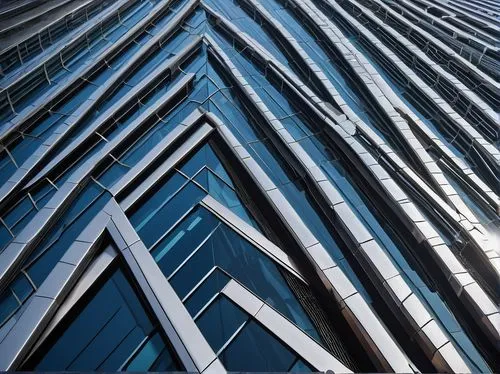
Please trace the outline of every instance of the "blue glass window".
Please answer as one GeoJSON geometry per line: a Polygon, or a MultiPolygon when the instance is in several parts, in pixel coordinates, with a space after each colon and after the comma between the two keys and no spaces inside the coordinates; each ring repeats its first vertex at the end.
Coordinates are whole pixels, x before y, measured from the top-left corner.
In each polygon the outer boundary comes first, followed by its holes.
{"type": "Polygon", "coordinates": [[[218,352],[224,345],[248,319],[248,315],[237,306],[225,297],[220,297],[214,301],[202,315],[196,319],[196,323],[202,332],[204,336],[214,351],[214,352],[218,352]]]}
{"type": "Polygon", "coordinates": [[[221,361],[228,371],[274,372],[287,372],[292,368],[296,360],[296,355],[286,347],[255,321],[250,321],[220,356],[221,361]]]}
{"type": "Polygon", "coordinates": [[[238,281],[279,311],[303,330],[320,342],[320,337],[309,318],[291,290],[277,266],[265,255],[234,231],[221,222],[204,208],[198,207],[187,216],[154,247],[151,252],[163,273],[167,277],[181,299],[185,298],[193,292],[194,301],[187,298],[188,309],[194,313],[199,306],[196,298],[203,299],[209,298],[219,291],[213,283],[217,281],[222,282],[222,278],[212,278],[217,275],[211,274],[207,279],[203,278],[214,269],[219,269],[238,281]],[[194,292],[198,286],[203,279],[202,285],[194,292]]]}
{"type": "Polygon", "coordinates": [[[181,190],[170,200],[168,202],[157,209],[152,216],[148,217],[147,220],[139,230],[137,230],[139,235],[147,247],[149,247],[155,243],[167,229],[174,225],[176,221],[182,217],[192,206],[202,199],[205,195],[204,191],[192,183],[188,183],[185,188],[181,190]]]}
{"type": "Polygon", "coordinates": [[[120,269],[112,272],[97,289],[93,289],[69,312],[69,316],[57,327],[24,369],[40,371],[113,371],[124,370],[131,371],[147,371],[152,368],[165,371],[177,371],[182,369],[170,348],[167,340],[157,326],[157,322],[149,315],[136,292],[120,269]]]}
{"type": "Polygon", "coordinates": [[[139,207],[129,215],[130,221],[148,248],[152,245],[179,219],[192,207],[209,194],[226,206],[252,226],[258,228],[257,224],[245,207],[238,196],[232,181],[224,167],[209,144],[205,144],[197,151],[177,170],[162,184],[154,190],[147,200],[141,203],[139,207]],[[189,183],[187,178],[193,180],[189,183]],[[155,222],[154,226],[149,222],[155,222]]]}
{"type": "Polygon", "coordinates": [[[28,261],[29,266],[27,272],[34,283],[39,286],[43,282],[55,265],[78,236],[83,230],[100,211],[108,201],[111,196],[107,193],[101,193],[90,203],[88,207],[82,207],[80,205],[86,198],[85,189],[73,205],[73,208],[80,206],[81,211],[73,211],[61,218],[57,226],[52,229],[50,235],[45,238],[31,255],[28,261]],[[76,218],[71,217],[71,213],[78,214],[76,218]]]}
{"type": "Polygon", "coordinates": [[[219,296],[211,302],[209,306],[196,319],[196,323],[212,348],[218,355],[222,363],[228,371],[273,372],[302,371],[311,371],[311,367],[266,329],[253,319],[225,296],[219,296]]]}
{"type": "Polygon", "coordinates": [[[200,247],[217,227],[219,224],[218,220],[204,209],[197,209],[186,217],[180,225],[179,225],[157,244],[151,252],[155,260],[162,268],[164,274],[169,275],[185,260],[190,250],[194,250],[200,247]]]}
{"type": "Polygon", "coordinates": [[[217,267],[209,276],[206,280],[203,281],[202,285],[198,288],[191,294],[190,294],[185,302],[185,305],[187,309],[193,317],[197,315],[204,306],[209,303],[210,300],[221,291],[231,278],[219,269],[217,267]]]}
{"type": "Polygon", "coordinates": [[[3,223],[0,223],[0,253],[2,252],[13,237],[12,233],[9,230],[3,223]]]}
{"type": "MultiPolygon", "coordinates": [[[[85,42],[81,41],[62,52],[61,57],[64,61],[64,66],[59,62],[49,65],[47,73],[50,77],[50,85],[42,70],[38,69],[35,73],[31,73],[24,79],[28,81],[29,89],[17,90],[13,99],[18,111],[40,96],[56,87],[58,82],[65,78],[83,64],[85,60],[90,59],[124,35],[132,25],[126,23],[142,18],[153,7],[153,3],[149,1],[137,1],[120,14],[113,17],[107,22],[103,23],[102,28],[88,34],[85,42]],[[128,21],[123,21],[126,14],[128,21]],[[89,42],[91,47],[87,48],[89,42]]],[[[62,100],[51,107],[33,124],[8,145],[8,149],[19,167],[64,121],[73,112],[88,99],[91,94],[102,84],[107,81],[120,65],[113,63],[120,58],[131,57],[138,44],[133,42],[125,45],[120,55],[106,62],[112,62],[114,66],[102,69],[87,78],[75,92],[69,94],[62,100]]],[[[72,134],[56,147],[57,151],[61,151],[94,120],[107,107],[124,95],[125,91],[116,90],[112,95],[99,106],[93,114],[73,129],[72,134]]],[[[5,181],[13,174],[17,167],[10,163],[8,168],[3,168],[0,179],[5,181]]],[[[92,148],[89,153],[94,155],[98,148],[92,148]]]]}
{"type": "Polygon", "coordinates": [[[0,320],[2,325],[18,308],[20,304],[18,300],[12,291],[9,289],[0,295],[0,320]]]}
{"type": "Polygon", "coordinates": [[[147,224],[160,208],[164,204],[170,200],[170,199],[187,181],[181,174],[174,174],[165,184],[158,188],[158,190],[143,203],[140,206],[129,218],[131,223],[137,231],[141,230],[143,226],[147,224]]]}
{"type": "Polygon", "coordinates": [[[232,183],[231,179],[228,174],[221,162],[210,145],[205,145],[198,151],[187,161],[186,161],[182,167],[179,169],[189,177],[195,176],[203,167],[207,167],[217,175],[221,179],[227,184],[231,187],[234,187],[232,183]]]}

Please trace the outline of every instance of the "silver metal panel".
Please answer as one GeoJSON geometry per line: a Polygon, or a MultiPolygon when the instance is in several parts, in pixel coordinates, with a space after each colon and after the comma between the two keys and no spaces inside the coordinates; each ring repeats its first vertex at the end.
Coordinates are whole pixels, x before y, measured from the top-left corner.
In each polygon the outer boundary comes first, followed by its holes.
{"type": "Polygon", "coordinates": [[[211,374],[224,373],[226,372],[224,367],[220,361],[219,359],[215,359],[203,372],[205,374],[211,374]]]}
{"type": "Polygon", "coordinates": [[[377,270],[377,273],[381,275],[382,281],[392,278],[399,274],[399,272],[389,257],[375,240],[371,240],[361,244],[361,250],[364,254],[377,270]]]}
{"type": "MultiPolygon", "coordinates": [[[[306,248],[314,246],[314,250],[324,254],[324,247],[314,245],[319,244],[312,234],[305,226],[298,215],[278,189],[275,188],[267,192],[271,201],[275,206],[279,213],[284,217],[292,232],[302,246],[306,248]],[[296,232],[295,226],[299,229],[304,231],[296,232]]],[[[373,344],[365,340],[370,337],[364,332],[367,328],[369,330],[373,327],[365,325],[357,317],[366,313],[373,313],[366,304],[364,306],[364,313],[360,309],[358,314],[348,313],[344,313],[350,324],[357,333],[358,338],[365,342],[365,346],[370,348],[379,361],[380,365],[387,370],[391,370],[392,367],[389,361],[394,361],[397,365],[401,365],[394,359],[388,360],[383,356],[381,351],[373,344]]],[[[404,356],[399,347],[393,341],[391,345],[386,345],[387,350],[396,349],[395,355],[400,358],[404,356]]],[[[207,38],[220,55],[222,52],[212,40],[209,36],[207,38]]],[[[324,274],[320,274],[320,277],[325,279],[327,283],[331,285],[324,274]]],[[[386,333],[385,338],[392,341],[392,337],[386,333]]],[[[255,170],[249,169],[250,173],[255,177],[255,170]]],[[[335,287],[335,283],[333,286],[334,294],[339,294],[335,287]]],[[[331,267],[329,263],[325,264],[325,268],[331,267]]],[[[360,298],[358,302],[365,303],[364,300],[360,298]]],[[[373,314],[373,318],[380,324],[377,318],[373,314]]],[[[255,169],[261,169],[256,164],[255,169]]],[[[385,329],[381,324],[380,329],[385,329]]],[[[352,305],[354,309],[358,305],[352,305]]],[[[325,284],[329,290],[329,285],[325,284]]]]}
{"type": "Polygon", "coordinates": [[[120,179],[110,188],[110,192],[115,196],[129,184],[135,180],[144,169],[145,167],[149,165],[159,157],[164,151],[168,149],[172,142],[176,140],[186,131],[187,127],[180,125],[176,127],[156,146],[135,166],[124,176],[120,179]]]}
{"type": "Polygon", "coordinates": [[[18,260],[19,253],[22,251],[26,244],[12,242],[8,245],[0,255],[0,282],[5,278],[6,274],[15,264],[18,260]]]}
{"type": "Polygon", "coordinates": [[[55,299],[59,301],[57,297],[61,295],[61,290],[64,289],[75,270],[76,266],[68,263],[58,262],[45,280],[37,291],[37,296],[46,298],[55,299]]]}
{"type": "Polygon", "coordinates": [[[287,222],[294,233],[296,237],[301,243],[305,247],[309,247],[314,245],[318,243],[317,239],[313,235],[302,222],[300,218],[296,212],[289,203],[284,197],[279,190],[274,189],[266,192],[272,201],[276,206],[279,212],[283,212],[283,214],[287,216],[287,222]]]}
{"type": "Polygon", "coordinates": [[[380,355],[379,357],[383,360],[387,360],[387,365],[396,372],[413,372],[408,360],[392,337],[388,333],[379,320],[370,312],[367,304],[363,302],[362,298],[359,294],[355,294],[344,300],[351,313],[358,319],[365,330],[366,335],[370,337],[374,344],[370,348],[375,355],[380,355]]]}
{"type": "Polygon", "coordinates": [[[453,346],[451,342],[449,342],[442,346],[435,355],[440,355],[445,363],[450,366],[450,371],[457,373],[465,373],[470,371],[470,369],[461,356],[457,352],[453,346]]]}
{"type": "MultiPolygon", "coordinates": [[[[180,26],[200,1],[186,0],[172,15],[172,20],[132,55],[41,142],[0,189],[4,214],[19,190],[22,195],[64,159],[69,160],[78,145],[120,111],[149,83],[178,68],[180,59],[192,53],[202,40],[209,54],[230,84],[225,89],[257,118],[268,140],[306,188],[306,196],[317,204],[342,250],[353,251],[341,263],[365,272],[368,296],[375,286],[385,307],[393,310],[397,321],[388,321],[384,313],[377,315],[350,279],[314,234],[308,218],[303,218],[249,153],[232,131],[234,123],[226,125],[201,105],[188,115],[109,190],[123,202],[113,200],[94,218],[64,255],[41,286],[0,329],[0,367],[15,369],[40,335],[42,341],[117,255],[125,261],[186,368],[195,371],[225,371],[123,212],[148,193],[155,184],[209,136],[214,126],[234,157],[229,173],[236,178],[240,166],[254,182],[242,188],[258,188],[265,201],[303,254],[304,269],[315,270],[313,287],[325,288],[318,293],[331,308],[337,306],[379,371],[410,371],[415,369],[404,350],[419,361],[426,360],[439,371],[468,372],[482,365],[482,358],[467,349],[477,340],[480,353],[488,364],[500,338],[500,313],[495,298],[498,289],[488,283],[500,272],[500,257],[491,238],[476,209],[486,209],[494,218],[500,206],[496,186],[491,180],[492,166],[500,160],[500,153],[484,133],[489,121],[497,122],[498,116],[482,98],[481,90],[500,88],[480,69],[481,61],[466,61],[462,53],[423,30],[431,25],[415,23],[396,9],[411,9],[411,13],[432,21],[455,36],[497,52],[485,30],[492,27],[493,18],[476,10],[477,6],[458,0],[438,5],[432,0],[419,0],[430,9],[424,10],[405,0],[393,6],[376,0],[369,4],[361,0],[332,1],[289,0],[283,12],[291,11],[337,57],[333,63],[352,74],[358,90],[367,96],[372,105],[365,109],[383,119],[383,131],[358,117],[358,108],[346,102],[330,79],[290,33],[286,24],[257,0],[241,0],[244,11],[267,31],[284,55],[278,55],[228,15],[201,2],[200,11],[209,13],[214,33],[223,30],[235,49],[265,68],[265,75],[278,81],[282,90],[319,129],[326,148],[331,146],[356,185],[374,205],[382,224],[397,230],[399,222],[410,236],[404,239],[406,248],[387,251],[382,237],[373,238],[366,222],[354,212],[337,187],[323,171],[322,160],[316,158],[291,134],[285,117],[278,119],[251,80],[210,34],[197,31],[184,49],[162,63],[103,114],[85,123],[99,103],[152,51],[163,45],[167,36],[180,26]],[[433,313],[434,301],[427,297],[444,274],[456,295],[448,295],[448,286],[431,295],[453,306],[457,299],[464,307],[456,311],[461,329],[449,333],[440,321],[441,313],[433,313]],[[71,291],[92,257],[103,234],[112,236],[116,249],[100,256],[71,291]],[[40,165],[40,160],[80,125],[88,126],[46,165],[40,165]],[[357,31],[365,47],[377,56],[378,68],[339,25],[340,19],[357,31]],[[408,95],[401,97],[385,75],[379,73],[380,68],[408,81],[408,95]],[[436,111],[438,117],[424,120],[410,104],[419,101],[436,111]],[[433,270],[423,276],[414,263],[425,264],[429,252],[433,270]],[[436,56],[453,65],[461,75],[436,62],[430,51],[441,51],[436,56]],[[483,82],[472,88],[462,82],[465,77],[483,82]],[[21,321],[36,312],[39,319],[22,326],[21,321]],[[408,264],[422,279],[406,275],[408,264]],[[457,234],[450,245],[444,243],[453,230],[457,234]],[[447,20],[449,14],[461,14],[451,25],[447,20]],[[401,35],[401,28],[410,27],[413,35],[401,35]],[[425,50],[415,37],[428,38],[425,50]],[[393,38],[391,43],[380,43],[380,36],[393,38]],[[405,329],[393,338],[389,329],[405,329]],[[398,256],[416,257],[406,264],[398,256]],[[475,201],[479,205],[471,210],[467,201],[475,201]],[[483,17],[483,30],[471,21],[477,22],[483,17]],[[431,84],[423,74],[431,74],[435,84],[431,84]],[[453,137],[453,142],[441,137],[444,132],[453,137]],[[57,302],[64,300],[63,306],[55,313],[57,302]],[[165,152],[170,156],[157,167],[165,152]],[[298,69],[289,68],[292,57],[298,69]],[[435,18],[433,10],[447,16],[435,18]],[[437,232],[436,226],[451,229],[437,232]],[[478,324],[482,332],[470,329],[478,324]],[[457,153],[450,145],[460,145],[457,153]],[[43,300],[56,300],[44,306],[43,300]],[[409,343],[401,336],[413,337],[409,343]],[[405,64],[410,56],[414,64],[405,64]]],[[[20,265],[69,201],[69,197],[113,158],[108,153],[128,148],[134,130],[156,119],[177,89],[187,94],[187,85],[197,84],[193,74],[181,72],[182,85],[176,84],[78,168],[40,211],[0,254],[0,289],[7,290],[20,265]]],[[[22,137],[30,136],[30,123],[50,108],[80,80],[101,63],[106,63],[172,3],[168,0],[158,3],[118,41],[103,48],[103,53],[73,70],[0,128],[0,137],[6,147],[10,145],[5,136],[20,129],[22,137]]],[[[305,334],[234,280],[223,291],[266,323],[316,362],[316,367],[327,368],[325,358],[312,350],[305,334]]],[[[274,261],[304,280],[290,256],[209,196],[200,203],[274,261]]],[[[26,73],[78,44],[67,35],[64,43],[51,47],[26,67],[26,73]]],[[[2,82],[15,88],[26,75],[20,71],[2,82]]],[[[74,33],[83,37],[83,31],[101,26],[96,18],[74,33]]],[[[120,6],[129,4],[122,0],[102,14],[106,19],[120,6]]],[[[484,51],[479,60],[492,58],[484,51]]],[[[13,110],[15,105],[4,93],[13,110]]],[[[251,201],[258,208],[261,201],[251,201]]]]}
{"type": "Polygon", "coordinates": [[[408,311],[415,321],[420,328],[430,321],[431,317],[430,313],[426,310],[415,295],[413,294],[406,298],[406,299],[403,303],[403,305],[408,311]]]}
{"type": "Polygon", "coordinates": [[[0,356],[0,368],[3,370],[11,370],[15,368],[22,356],[30,346],[29,342],[32,336],[38,328],[39,325],[46,321],[52,310],[56,307],[56,303],[54,299],[43,297],[39,297],[35,296],[31,301],[26,309],[22,314],[17,322],[0,344],[0,350],[2,353],[0,356]]]}
{"type": "MultiPolygon", "coordinates": [[[[177,65],[179,60],[190,53],[195,47],[200,44],[201,39],[197,38],[190,43],[182,50],[177,54],[161,63],[147,78],[135,86],[118,101],[104,112],[89,126],[66,148],[42,170],[28,183],[28,187],[39,180],[52,168],[60,162],[72,152],[86,139],[97,130],[119,110],[135,101],[140,92],[144,91],[145,87],[160,79],[177,65]]],[[[103,91],[108,90],[120,82],[127,73],[137,65],[137,62],[144,58],[144,56],[151,53],[152,48],[158,48],[158,42],[163,36],[171,32],[172,24],[146,43],[134,56],[132,60],[125,63],[113,76],[110,80],[106,81],[106,86],[99,89],[103,91]]],[[[184,86],[185,82],[190,81],[189,74],[168,91],[163,100],[159,100],[145,111],[133,122],[138,123],[144,122],[140,119],[146,118],[155,112],[155,108],[160,107],[166,103],[170,97],[176,94],[180,87],[184,86]]],[[[105,92],[94,92],[92,98],[88,98],[87,107],[92,108],[98,102],[100,97],[105,92]]],[[[136,126],[132,125],[119,134],[117,138],[113,139],[113,143],[118,143],[136,126]]],[[[78,115],[76,122],[81,121],[88,108],[82,114],[78,115]]]]}
{"type": "Polygon", "coordinates": [[[326,250],[320,243],[317,243],[307,247],[307,251],[311,256],[314,260],[317,265],[321,270],[325,270],[337,266],[337,265],[330,255],[326,250]]]}
{"type": "Polygon", "coordinates": [[[43,229],[46,223],[54,213],[54,209],[42,208],[36,215],[36,217],[32,220],[30,225],[27,226],[15,237],[14,242],[17,243],[27,244],[43,229]]]}
{"type": "Polygon", "coordinates": [[[408,298],[412,292],[411,290],[404,280],[401,275],[397,275],[387,280],[386,281],[392,292],[393,297],[395,297],[398,304],[402,302],[408,298]]]}
{"type": "Polygon", "coordinates": [[[422,330],[430,340],[434,347],[438,349],[448,342],[448,340],[444,334],[442,332],[435,320],[431,320],[431,321],[426,324],[426,325],[422,327],[422,330]]]}
{"type": "Polygon", "coordinates": [[[265,304],[263,301],[256,297],[248,290],[233,279],[231,279],[224,288],[221,292],[251,315],[251,316],[255,316],[265,304]]]}
{"type": "Polygon", "coordinates": [[[358,243],[363,243],[368,241],[372,239],[372,237],[368,231],[361,222],[354,214],[347,205],[346,203],[341,203],[334,206],[334,210],[337,214],[343,223],[349,231],[354,237],[358,243]]]}
{"type": "Polygon", "coordinates": [[[324,272],[329,281],[334,285],[335,289],[343,300],[359,292],[356,289],[341,270],[338,266],[334,266],[336,267],[325,269],[324,272]]]}

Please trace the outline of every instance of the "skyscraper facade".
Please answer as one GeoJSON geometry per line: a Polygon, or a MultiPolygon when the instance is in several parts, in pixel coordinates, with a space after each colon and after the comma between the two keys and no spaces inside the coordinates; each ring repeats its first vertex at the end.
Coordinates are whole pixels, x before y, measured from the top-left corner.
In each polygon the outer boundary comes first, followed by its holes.
{"type": "Polygon", "coordinates": [[[71,371],[310,372],[500,372],[500,292],[499,145],[500,5],[494,0],[78,0],[24,1],[0,3],[0,370],[41,371],[71,371]]]}

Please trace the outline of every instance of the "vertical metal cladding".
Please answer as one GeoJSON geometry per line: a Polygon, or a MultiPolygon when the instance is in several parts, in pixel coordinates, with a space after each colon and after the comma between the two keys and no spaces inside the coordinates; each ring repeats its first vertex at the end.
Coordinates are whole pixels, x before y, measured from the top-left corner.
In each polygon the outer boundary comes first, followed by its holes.
{"type": "Polygon", "coordinates": [[[268,0],[148,0],[124,1],[86,0],[66,14],[54,12],[69,2],[5,4],[0,14],[22,20],[0,32],[8,36],[40,19],[47,19],[33,35],[20,34],[0,54],[0,369],[31,371],[223,371],[444,372],[497,372],[500,328],[499,110],[498,57],[500,7],[494,1],[268,0]]]}

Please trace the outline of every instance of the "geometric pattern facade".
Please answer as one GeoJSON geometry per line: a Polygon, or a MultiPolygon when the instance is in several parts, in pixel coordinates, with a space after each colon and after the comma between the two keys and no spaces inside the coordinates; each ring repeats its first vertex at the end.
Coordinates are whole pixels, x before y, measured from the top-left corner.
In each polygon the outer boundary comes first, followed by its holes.
{"type": "Polygon", "coordinates": [[[34,2],[6,3],[0,13],[0,127],[0,370],[45,371],[214,371],[453,372],[494,372],[500,370],[500,299],[499,136],[500,6],[492,0],[403,0],[396,2],[371,0],[89,0],[57,13],[34,30],[31,23],[55,10],[34,2]]]}

